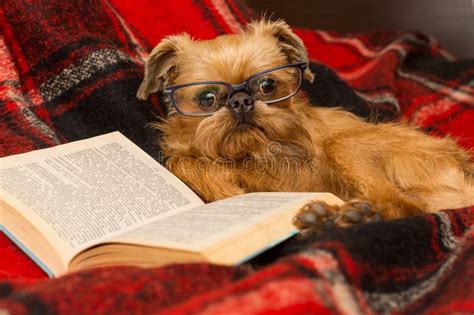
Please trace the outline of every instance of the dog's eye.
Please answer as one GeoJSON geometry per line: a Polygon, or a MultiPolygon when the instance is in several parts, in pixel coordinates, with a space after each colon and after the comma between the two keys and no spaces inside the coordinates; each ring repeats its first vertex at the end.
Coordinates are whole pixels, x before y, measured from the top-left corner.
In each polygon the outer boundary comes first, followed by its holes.
{"type": "Polygon", "coordinates": [[[202,91],[198,96],[198,101],[200,106],[204,108],[207,108],[212,107],[215,105],[216,101],[216,96],[213,92],[209,91],[202,91]]]}
{"type": "Polygon", "coordinates": [[[263,78],[260,82],[259,86],[260,92],[264,95],[270,94],[271,93],[275,91],[277,87],[276,81],[274,79],[270,78],[263,78]]]}

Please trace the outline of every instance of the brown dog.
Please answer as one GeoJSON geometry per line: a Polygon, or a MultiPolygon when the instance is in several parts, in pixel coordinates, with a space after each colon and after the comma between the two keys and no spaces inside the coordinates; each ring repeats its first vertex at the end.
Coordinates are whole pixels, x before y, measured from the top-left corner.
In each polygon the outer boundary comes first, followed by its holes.
{"type": "Polygon", "coordinates": [[[302,79],[313,80],[313,75],[306,66],[308,59],[304,44],[284,21],[261,21],[251,23],[241,34],[221,36],[209,41],[194,41],[187,34],[167,37],[153,49],[146,64],[144,80],[138,92],[138,98],[145,99],[153,92],[162,92],[170,106],[169,118],[156,125],[164,132],[161,144],[163,152],[168,158],[167,167],[206,200],[211,201],[247,192],[264,191],[329,191],[348,201],[343,207],[337,208],[317,203],[305,207],[295,219],[295,224],[301,228],[319,228],[324,221],[343,226],[366,221],[378,216],[385,218],[397,218],[423,212],[474,205],[473,165],[469,154],[458,147],[453,140],[430,137],[417,130],[401,124],[370,124],[345,111],[311,106],[301,93],[297,94],[302,79]]]}

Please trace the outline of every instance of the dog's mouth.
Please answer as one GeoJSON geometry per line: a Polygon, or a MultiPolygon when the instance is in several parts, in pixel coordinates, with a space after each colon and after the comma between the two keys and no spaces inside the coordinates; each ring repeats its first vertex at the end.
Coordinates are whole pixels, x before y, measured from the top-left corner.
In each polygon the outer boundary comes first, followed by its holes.
{"type": "Polygon", "coordinates": [[[260,132],[264,132],[265,131],[263,127],[258,125],[255,121],[251,120],[247,121],[241,121],[237,122],[233,128],[231,129],[231,133],[237,133],[249,131],[252,129],[256,129],[262,131],[260,132]]]}
{"type": "MultiPolygon", "coordinates": [[[[311,138],[303,128],[297,117],[291,112],[268,107],[266,104],[258,102],[251,119],[244,120],[238,120],[226,109],[217,112],[212,116],[201,121],[196,131],[195,136],[192,141],[193,146],[198,153],[210,158],[218,159],[221,158],[239,160],[247,155],[258,156],[265,156],[268,152],[268,148],[274,143],[279,143],[284,147],[299,147],[304,146],[311,138]]],[[[294,154],[289,151],[288,154],[294,154]]]]}

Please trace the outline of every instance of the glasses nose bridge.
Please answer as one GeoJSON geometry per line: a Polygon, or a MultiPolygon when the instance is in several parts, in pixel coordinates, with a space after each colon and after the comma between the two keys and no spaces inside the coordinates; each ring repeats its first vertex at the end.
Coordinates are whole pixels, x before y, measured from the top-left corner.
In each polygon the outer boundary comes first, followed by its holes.
{"type": "Polygon", "coordinates": [[[245,80],[244,82],[237,84],[232,84],[231,87],[232,88],[231,92],[230,97],[232,97],[232,95],[238,92],[244,91],[248,93],[249,95],[251,94],[249,90],[247,88],[247,83],[245,80]]]}

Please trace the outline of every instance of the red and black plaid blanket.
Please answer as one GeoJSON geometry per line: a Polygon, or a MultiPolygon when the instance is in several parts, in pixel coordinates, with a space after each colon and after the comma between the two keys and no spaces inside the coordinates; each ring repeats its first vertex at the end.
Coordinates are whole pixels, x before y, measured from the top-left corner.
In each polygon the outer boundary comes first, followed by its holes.
{"type": "MultiPolygon", "coordinates": [[[[153,313],[187,314],[192,313],[223,314],[308,313],[333,314],[470,314],[474,312],[474,206],[394,221],[373,223],[323,234],[304,243],[292,240],[263,255],[250,265],[238,267],[226,267],[204,264],[175,265],[152,269],[124,267],[98,269],[45,280],[45,275],[4,236],[0,236],[0,314],[153,313]]],[[[138,101],[135,95],[142,78],[143,60],[150,49],[164,36],[186,31],[196,38],[207,39],[222,34],[235,32],[255,14],[238,0],[192,0],[156,1],[99,0],[39,1],[4,0],[0,2],[0,156],[24,152],[117,130],[123,133],[153,156],[158,157],[158,148],[153,145],[155,136],[144,126],[165,112],[155,97],[149,102],[138,101]]],[[[431,37],[413,32],[398,33],[382,32],[344,36],[325,31],[294,29],[307,45],[313,69],[317,76],[314,84],[305,83],[304,89],[316,105],[341,106],[359,115],[373,119],[400,119],[412,122],[436,136],[452,135],[466,148],[474,148],[474,61],[456,60],[431,37]]]]}

